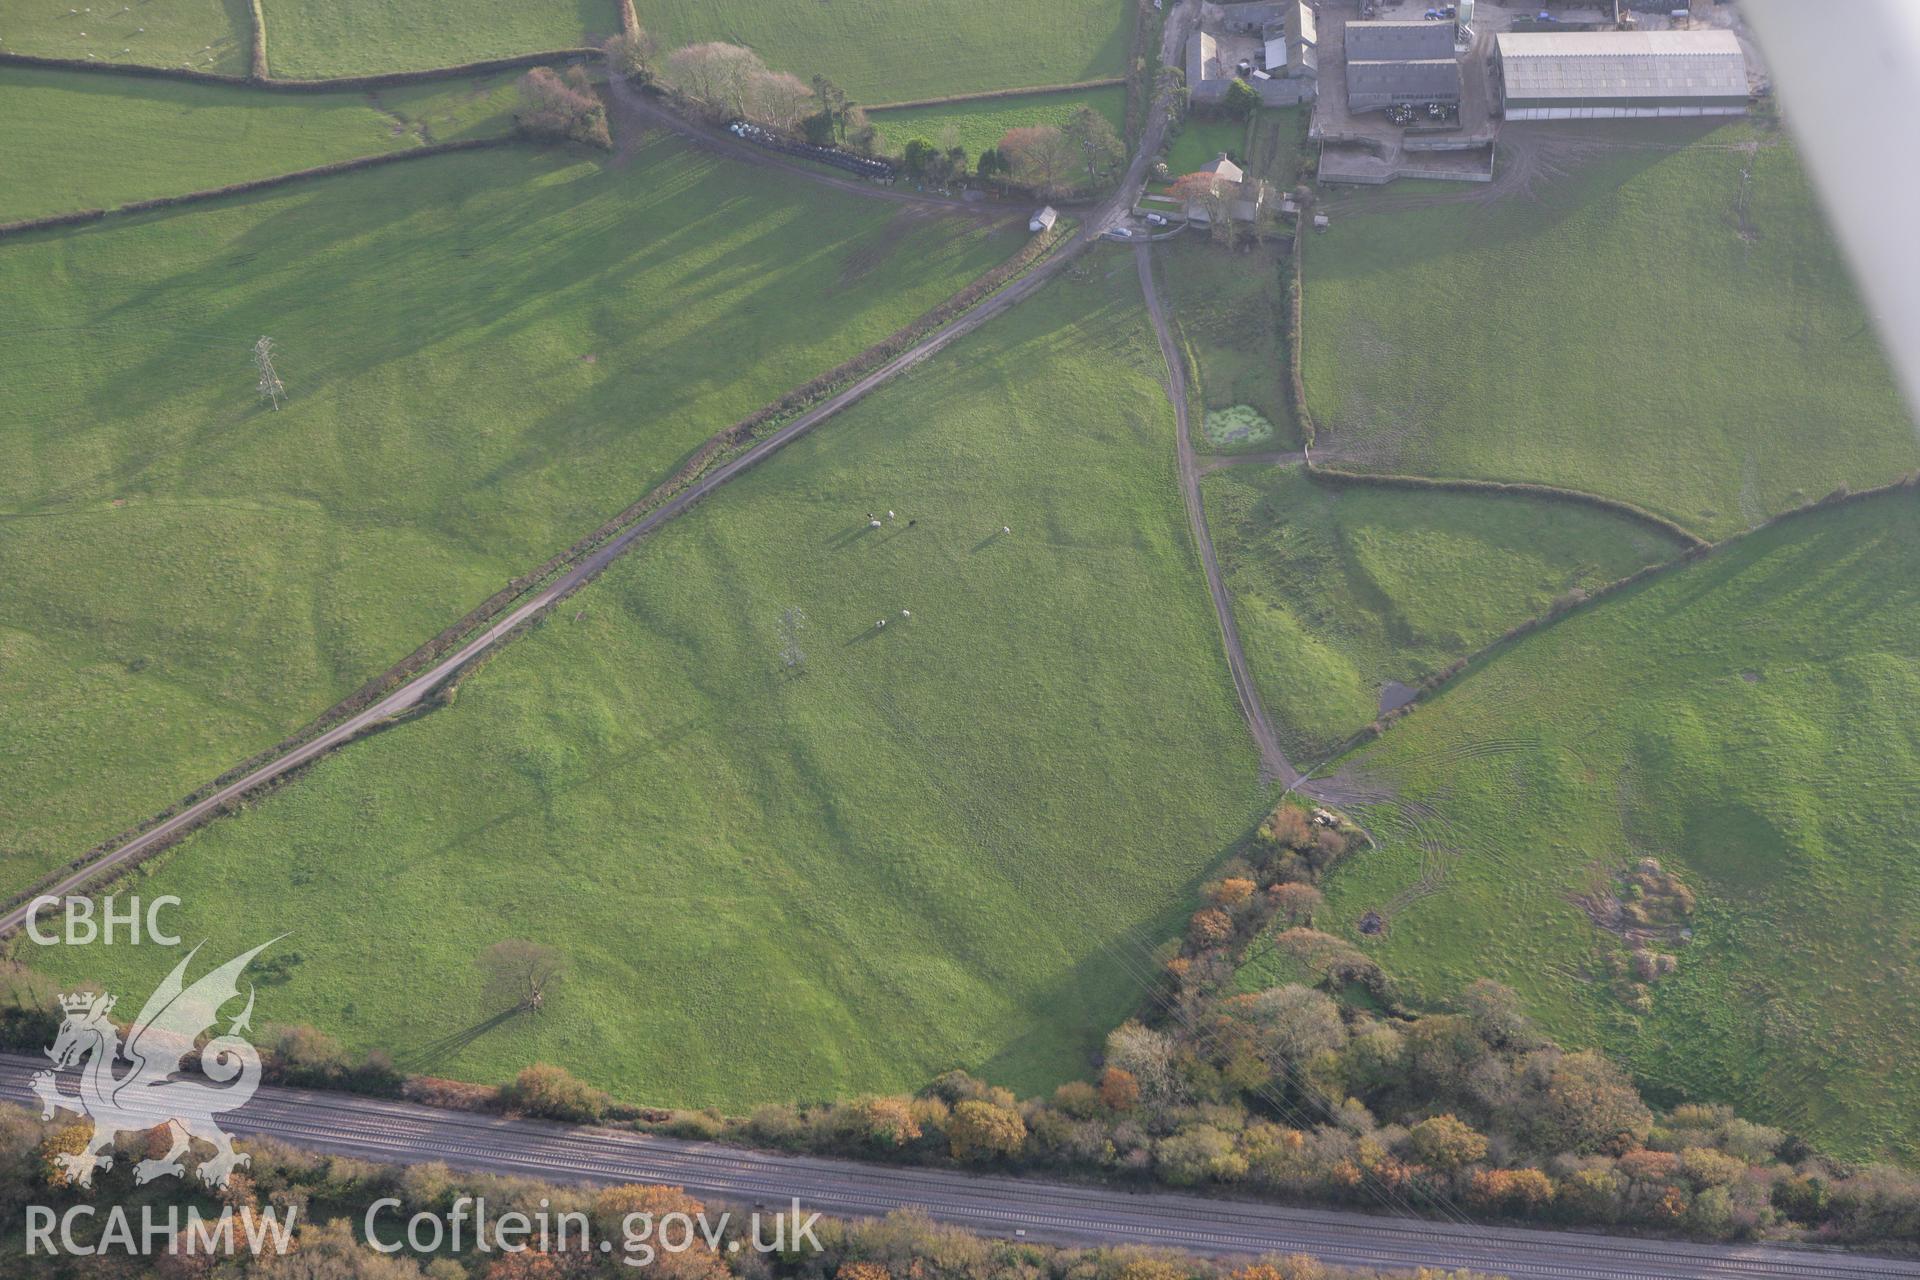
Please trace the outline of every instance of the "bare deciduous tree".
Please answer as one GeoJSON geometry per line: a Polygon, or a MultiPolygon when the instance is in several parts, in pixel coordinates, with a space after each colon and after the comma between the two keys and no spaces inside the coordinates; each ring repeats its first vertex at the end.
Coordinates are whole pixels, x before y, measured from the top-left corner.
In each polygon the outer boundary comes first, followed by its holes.
{"type": "Polygon", "coordinates": [[[658,66],[658,42],[652,34],[642,28],[630,33],[624,33],[608,39],[604,46],[610,69],[616,74],[645,81],[653,80],[658,66]]]}
{"type": "Polygon", "coordinates": [[[1077,158],[1077,150],[1060,129],[1053,126],[1042,125],[1016,128],[1008,131],[999,142],[998,152],[1010,166],[1014,180],[1043,196],[1059,195],[1069,188],[1068,177],[1072,172],[1077,158]]]}
{"type": "Polygon", "coordinates": [[[509,1006],[514,1012],[538,1012],[563,975],[564,958],[555,948],[523,939],[509,939],[494,944],[482,951],[479,960],[488,999],[509,1006]]]}
{"type": "Polygon", "coordinates": [[[767,69],[750,49],[722,42],[703,42],[676,49],[668,55],[662,77],[664,84],[689,102],[715,114],[743,115],[748,82],[754,76],[767,74],[767,69]]]}

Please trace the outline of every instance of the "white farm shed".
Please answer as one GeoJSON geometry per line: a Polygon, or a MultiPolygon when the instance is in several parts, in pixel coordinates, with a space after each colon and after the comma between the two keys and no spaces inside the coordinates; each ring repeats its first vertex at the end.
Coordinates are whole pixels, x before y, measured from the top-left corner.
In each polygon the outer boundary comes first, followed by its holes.
{"type": "Polygon", "coordinates": [[[1623,32],[1500,33],[1496,38],[1496,69],[1504,115],[1509,120],[1582,119],[1738,115],[1746,112],[1749,93],[1745,57],[1736,35],[1726,29],[1623,32]]]}
{"type": "Polygon", "coordinates": [[[1029,226],[1030,232],[1039,232],[1052,229],[1057,220],[1057,212],[1051,205],[1043,207],[1034,213],[1030,219],[1029,226]]]}

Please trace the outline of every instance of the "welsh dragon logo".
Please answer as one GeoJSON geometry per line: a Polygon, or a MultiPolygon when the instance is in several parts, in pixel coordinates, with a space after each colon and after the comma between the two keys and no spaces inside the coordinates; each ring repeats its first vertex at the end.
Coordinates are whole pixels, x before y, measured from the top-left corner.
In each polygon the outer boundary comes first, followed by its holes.
{"type": "Polygon", "coordinates": [[[109,1015],[116,999],[93,991],[61,996],[64,1020],[48,1054],[55,1066],[34,1075],[31,1088],[43,1105],[43,1120],[62,1108],[93,1121],[93,1133],[81,1153],[61,1153],[56,1159],[75,1186],[90,1187],[94,1170],[112,1168],[114,1140],[121,1134],[167,1129],[171,1145],[163,1157],[141,1160],[135,1167],[136,1183],[185,1172],[182,1159],[195,1139],[212,1146],[215,1154],[201,1163],[197,1173],[209,1187],[224,1188],[234,1168],[248,1164],[251,1157],[234,1151],[231,1139],[214,1120],[217,1114],[238,1108],[252,1097],[260,1083],[261,1063],[256,1049],[239,1034],[249,1028],[254,996],[250,987],[245,1007],[223,1033],[207,1041],[199,1052],[201,1073],[212,1083],[176,1076],[200,1035],[216,1025],[221,1007],[239,996],[237,982],[246,965],[272,942],[253,948],[186,986],[184,976],[199,947],[195,947],[161,983],[129,1027],[124,1045],[109,1015]],[[61,1094],[56,1072],[80,1067],[79,1095],[61,1094]]]}

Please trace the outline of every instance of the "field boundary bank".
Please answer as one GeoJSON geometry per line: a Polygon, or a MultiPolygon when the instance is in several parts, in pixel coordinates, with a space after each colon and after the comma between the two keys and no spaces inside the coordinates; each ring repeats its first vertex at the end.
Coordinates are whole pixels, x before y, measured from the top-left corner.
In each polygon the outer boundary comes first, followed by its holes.
{"type": "Polygon", "coordinates": [[[461,152],[529,145],[526,140],[508,136],[427,144],[399,151],[377,154],[181,194],[135,201],[108,209],[83,210],[0,225],[0,239],[36,231],[100,221],[111,215],[133,215],[181,205],[204,202],[230,196],[253,193],[303,181],[379,167],[389,164],[461,152]]]}
{"type": "Polygon", "coordinates": [[[1360,472],[1313,463],[1309,452],[1305,467],[1315,479],[1334,484],[1360,485],[1506,496],[1520,496],[1587,506],[1646,525],[1690,548],[1707,548],[1716,545],[1671,520],[1624,501],[1585,491],[1532,482],[1432,477],[1394,473],[1360,472]]]}
{"type": "Polygon", "coordinates": [[[632,38],[640,35],[641,27],[633,0],[617,0],[617,14],[622,34],[632,38]]]}
{"type": "MultiPolygon", "coordinates": [[[[706,439],[673,473],[636,502],[529,573],[517,577],[447,629],[271,747],[265,748],[135,825],[103,841],[0,902],[0,911],[10,912],[110,852],[138,838],[235,781],[293,751],[370,706],[462,644],[531,593],[536,592],[653,511],[673,499],[734,452],[752,443],[767,427],[798,415],[966,315],[1077,240],[1058,229],[1050,236],[1031,238],[1020,250],[908,325],[788,394],[706,439]]],[[[315,761],[308,761],[235,797],[136,856],[106,867],[72,892],[96,893],[175,845],[182,838],[296,776],[315,761]]],[[[397,723],[447,699],[467,675],[483,667],[493,654],[547,616],[545,609],[501,637],[498,643],[451,676],[420,705],[386,723],[397,723]]]]}
{"type": "Polygon", "coordinates": [[[933,107],[1033,95],[1064,94],[1108,87],[1124,87],[1127,82],[1125,77],[1117,76],[1070,83],[990,90],[922,99],[863,105],[868,113],[933,107]]]}
{"type": "Polygon", "coordinates": [[[286,92],[326,92],[391,88],[602,56],[601,49],[584,47],[543,51],[425,69],[319,79],[289,79],[266,76],[245,76],[153,65],[108,63],[0,51],[0,65],[179,81],[286,92]]]}
{"type": "Polygon", "coordinates": [[[1610,597],[1665,574],[1703,562],[1773,528],[1858,503],[1893,498],[1900,494],[1920,491],[1920,470],[1888,483],[1863,490],[1839,489],[1824,498],[1784,512],[1717,542],[1691,544],[1674,557],[1643,568],[1515,624],[1498,637],[1423,678],[1409,702],[1382,715],[1338,745],[1326,759],[1336,760],[1379,736],[1450,683],[1494,657],[1497,651],[1533,633],[1596,605],[1610,597]]]}

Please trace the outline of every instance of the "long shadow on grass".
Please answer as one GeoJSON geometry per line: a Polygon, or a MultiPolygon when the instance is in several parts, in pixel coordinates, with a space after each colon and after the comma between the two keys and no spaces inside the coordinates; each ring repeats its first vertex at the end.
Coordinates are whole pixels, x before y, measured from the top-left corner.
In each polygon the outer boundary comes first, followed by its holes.
{"type": "Polygon", "coordinates": [[[433,1040],[417,1048],[400,1052],[394,1059],[395,1065],[407,1071],[418,1072],[432,1069],[458,1054],[490,1031],[513,1019],[522,1011],[517,1006],[502,1011],[476,1024],[433,1040]]]}

